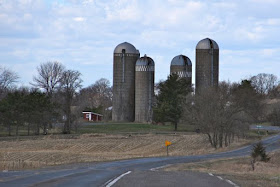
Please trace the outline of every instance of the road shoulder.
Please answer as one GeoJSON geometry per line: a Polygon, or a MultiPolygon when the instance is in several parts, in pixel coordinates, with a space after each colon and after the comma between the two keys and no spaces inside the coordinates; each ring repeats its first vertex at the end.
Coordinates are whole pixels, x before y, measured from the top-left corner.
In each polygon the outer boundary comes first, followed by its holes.
{"type": "Polygon", "coordinates": [[[206,173],[211,174],[215,176],[219,176],[225,179],[232,181],[237,184],[241,186],[251,187],[260,186],[280,186],[280,162],[279,158],[280,156],[280,152],[269,153],[271,159],[268,163],[262,162],[257,162],[255,165],[255,169],[253,172],[251,165],[251,158],[249,157],[222,159],[193,163],[175,164],[162,169],[164,171],[193,171],[206,173]]]}

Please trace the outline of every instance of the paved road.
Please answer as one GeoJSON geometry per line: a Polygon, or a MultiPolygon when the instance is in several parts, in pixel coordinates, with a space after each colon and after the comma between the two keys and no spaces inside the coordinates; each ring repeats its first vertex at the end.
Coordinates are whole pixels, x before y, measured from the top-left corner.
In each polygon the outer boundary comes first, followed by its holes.
{"type": "Polygon", "coordinates": [[[136,187],[150,186],[155,187],[168,187],[172,186],[177,187],[205,187],[232,187],[237,185],[232,182],[227,180],[220,177],[212,176],[207,173],[203,173],[186,171],[178,172],[150,171],[136,171],[122,178],[114,184],[114,187],[127,187],[131,186],[136,187]]]}
{"type": "Polygon", "coordinates": [[[252,125],[251,124],[250,129],[259,130],[275,131],[280,131],[280,127],[278,126],[266,126],[256,125],[252,125]]]}
{"type": "MultiPolygon", "coordinates": [[[[6,171],[0,172],[0,186],[58,186],[109,186],[114,183],[115,186],[133,186],[128,182],[131,178],[135,185],[142,183],[136,180],[156,181],[162,175],[157,171],[152,174],[151,170],[155,170],[159,167],[165,166],[171,164],[194,162],[219,158],[223,158],[243,156],[249,155],[253,146],[251,145],[232,151],[206,155],[188,156],[166,157],[147,158],[126,160],[93,164],[94,163],[82,164],[76,164],[64,166],[59,166],[36,170],[20,171],[6,171]],[[114,180],[122,176],[119,181],[114,180]],[[132,179],[132,178],[136,176],[141,178],[132,179]]],[[[182,176],[190,176],[191,182],[189,182],[190,186],[195,182],[201,186],[226,186],[230,183],[223,180],[221,185],[218,181],[217,177],[208,176],[207,180],[206,175],[208,174],[185,173],[174,173],[173,175],[177,182],[182,181],[182,176]]],[[[272,151],[280,148],[280,134],[264,139],[263,141],[267,151],[272,151]]]]}

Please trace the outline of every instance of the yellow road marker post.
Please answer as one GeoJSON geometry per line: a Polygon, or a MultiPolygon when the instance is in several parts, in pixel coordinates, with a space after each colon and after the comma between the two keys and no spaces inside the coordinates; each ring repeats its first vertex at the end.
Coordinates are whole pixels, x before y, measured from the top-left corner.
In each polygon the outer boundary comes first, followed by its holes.
{"type": "Polygon", "coordinates": [[[171,144],[171,142],[166,140],[165,143],[166,148],[167,146],[167,156],[169,156],[168,153],[168,148],[171,144]]]}

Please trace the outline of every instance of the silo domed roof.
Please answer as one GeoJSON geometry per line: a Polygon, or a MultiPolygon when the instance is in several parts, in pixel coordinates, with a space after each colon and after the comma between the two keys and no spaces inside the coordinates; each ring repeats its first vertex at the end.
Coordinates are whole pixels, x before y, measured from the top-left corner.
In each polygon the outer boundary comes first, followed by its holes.
{"type": "Polygon", "coordinates": [[[196,49],[213,49],[211,48],[215,49],[219,49],[219,47],[217,43],[213,40],[208,38],[206,38],[198,42],[197,47],[196,45],[196,49]]]}
{"type": "Polygon", "coordinates": [[[171,62],[171,66],[191,66],[192,64],[190,59],[186,56],[182,55],[177,55],[179,56],[176,56],[173,58],[171,62]]]}
{"type": "Polygon", "coordinates": [[[116,46],[115,51],[114,49],[114,53],[122,53],[122,51],[124,48],[126,53],[138,54],[140,52],[137,52],[137,49],[131,44],[127,42],[123,42],[125,43],[122,43],[116,46]]]}
{"type": "Polygon", "coordinates": [[[145,55],[143,57],[139,58],[136,62],[136,66],[154,66],[154,62],[153,59],[145,55]]]}

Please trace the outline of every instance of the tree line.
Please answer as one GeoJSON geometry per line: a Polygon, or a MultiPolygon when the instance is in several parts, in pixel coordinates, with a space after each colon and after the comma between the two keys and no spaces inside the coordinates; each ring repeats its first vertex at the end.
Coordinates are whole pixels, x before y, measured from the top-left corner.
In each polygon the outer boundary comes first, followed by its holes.
{"type": "Polygon", "coordinates": [[[244,79],[240,83],[220,82],[218,87],[214,87],[206,88],[195,94],[189,89],[191,86],[185,78],[180,78],[175,74],[170,75],[167,80],[159,83],[157,87],[158,91],[154,108],[154,120],[158,123],[170,122],[174,125],[174,129],[177,130],[178,123],[192,125],[196,127],[197,131],[206,135],[211,145],[216,148],[230,145],[237,137],[244,137],[246,133],[249,129],[249,125],[254,123],[269,122],[274,125],[280,125],[280,87],[276,75],[261,73],[248,79],[244,79]],[[274,103],[269,102],[274,101],[274,103]]]}
{"type": "MultiPolygon", "coordinates": [[[[177,130],[179,125],[187,124],[192,125],[200,132],[207,136],[210,144],[216,148],[230,145],[236,138],[244,136],[250,124],[268,121],[273,125],[280,125],[280,88],[278,79],[275,75],[262,73],[236,83],[224,82],[220,82],[218,87],[205,89],[199,93],[194,93],[193,85],[184,78],[180,78],[175,74],[170,75],[167,80],[159,82],[156,87],[156,99],[153,107],[154,115],[153,122],[160,123],[171,122],[174,126],[174,130],[177,130]]],[[[81,72],[74,70],[70,70],[58,62],[47,62],[40,64],[37,68],[37,75],[34,76],[30,87],[16,87],[19,76],[14,72],[4,67],[0,67],[0,124],[1,134],[5,133],[9,135],[19,135],[19,129],[24,129],[27,135],[37,135],[41,133],[46,134],[48,130],[57,125],[61,128],[61,132],[68,134],[76,130],[80,126],[82,111],[90,111],[102,114],[106,120],[111,121],[112,96],[112,88],[108,79],[101,78],[88,87],[82,88],[81,72]]]]}
{"type": "Polygon", "coordinates": [[[69,134],[79,128],[82,111],[86,110],[104,114],[106,119],[110,120],[110,110],[106,110],[111,106],[112,94],[112,90],[110,83],[107,79],[100,79],[93,84],[87,87],[82,89],[82,83],[81,74],[79,71],[67,69],[60,62],[47,62],[40,64],[37,68],[37,75],[33,77],[33,81],[30,83],[31,87],[17,87],[16,84],[19,78],[17,73],[2,67],[0,69],[0,128],[3,135],[5,132],[9,135],[19,135],[19,129],[23,129],[26,131],[25,135],[39,135],[40,133],[47,134],[49,129],[50,129],[57,125],[61,128],[61,133],[69,134]]]}

